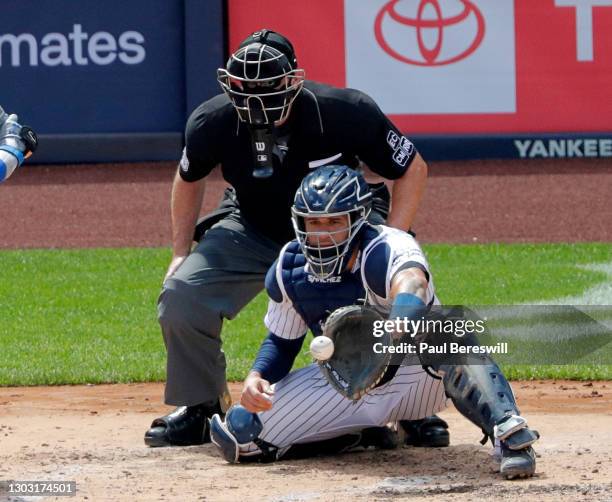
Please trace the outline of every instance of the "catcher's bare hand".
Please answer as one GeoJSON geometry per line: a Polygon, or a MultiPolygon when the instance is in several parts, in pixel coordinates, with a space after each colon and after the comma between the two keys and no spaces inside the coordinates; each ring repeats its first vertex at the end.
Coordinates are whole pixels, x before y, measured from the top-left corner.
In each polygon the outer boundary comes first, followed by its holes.
{"type": "Polygon", "coordinates": [[[249,411],[255,413],[268,410],[272,408],[272,396],[274,392],[271,387],[269,382],[257,374],[250,374],[245,380],[240,403],[249,411]]]}

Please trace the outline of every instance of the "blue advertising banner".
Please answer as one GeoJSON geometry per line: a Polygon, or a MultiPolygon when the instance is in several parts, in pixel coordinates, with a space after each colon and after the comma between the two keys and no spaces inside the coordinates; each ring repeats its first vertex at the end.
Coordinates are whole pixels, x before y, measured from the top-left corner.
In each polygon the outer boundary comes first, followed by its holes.
{"type": "Polygon", "coordinates": [[[220,66],[224,66],[227,55],[225,25],[223,7],[225,2],[221,0],[185,0],[185,67],[187,116],[203,101],[221,92],[220,88],[216,80],[216,71],[220,66]]]}
{"type": "MultiPolygon", "coordinates": [[[[178,156],[182,133],[188,113],[194,106],[193,99],[203,100],[219,92],[215,77],[215,68],[222,64],[224,39],[221,0],[109,0],[102,2],[95,0],[5,0],[2,4],[2,22],[0,26],[0,104],[7,110],[16,112],[43,136],[50,135],[53,140],[65,135],[78,135],[81,140],[91,140],[93,135],[105,135],[120,140],[123,134],[146,138],[149,134],[158,139],[161,132],[170,134],[174,157],[178,156]],[[198,51],[197,69],[207,73],[197,80],[197,91],[188,94],[195,96],[187,105],[187,71],[186,67],[187,39],[191,48],[206,47],[207,51],[198,51]],[[186,35],[186,9],[195,10],[191,4],[207,5],[197,11],[198,19],[189,20],[197,29],[186,35]]],[[[53,161],[79,161],[67,154],[64,159],[54,144],[47,152],[54,151],[53,161]]],[[[121,148],[118,147],[99,160],[122,160],[121,148]]],[[[44,140],[37,159],[46,161],[44,140]]],[[[157,148],[156,158],[166,158],[171,154],[160,156],[157,148]]],[[[190,80],[194,86],[197,79],[193,75],[190,80]]]]}
{"type": "Polygon", "coordinates": [[[440,135],[436,136],[422,135],[413,135],[409,136],[426,160],[464,160],[488,158],[504,159],[573,158],[612,158],[612,135],[608,134],[587,133],[581,134],[535,134],[527,135],[521,134],[511,135],[507,134],[493,135],[440,135]]]}

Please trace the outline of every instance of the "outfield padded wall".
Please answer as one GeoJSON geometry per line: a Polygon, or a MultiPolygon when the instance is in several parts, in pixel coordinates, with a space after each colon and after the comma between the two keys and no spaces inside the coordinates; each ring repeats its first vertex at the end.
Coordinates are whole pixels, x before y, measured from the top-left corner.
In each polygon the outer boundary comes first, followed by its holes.
{"type": "Polygon", "coordinates": [[[5,0],[2,5],[2,25],[0,29],[0,105],[10,112],[15,111],[39,133],[41,140],[36,162],[81,162],[179,159],[182,147],[182,134],[186,118],[195,105],[219,92],[214,76],[217,69],[223,62],[225,41],[223,0],[78,0],[5,0]]]}
{"type": "Polygon", "coordinates": [[[35,161],[44,163],[163,160],[179,159],[183,142],[182,133],[187,116],[200,102],[219,92],[215,69],[223,64],[228,47],[233,48],[252,30],[265,26],[285,33],[295,44],[300,65],[306,69],[307,77],[340,86],[356,87],[370,93],[390,117],[415,143],[426,159],[612,157],[612,0],[354,0],[109,0],[103,3],[96,0],[4,0],[0,33],[0,106],[16,112],[39,132],[42,142],[35,161]]]}

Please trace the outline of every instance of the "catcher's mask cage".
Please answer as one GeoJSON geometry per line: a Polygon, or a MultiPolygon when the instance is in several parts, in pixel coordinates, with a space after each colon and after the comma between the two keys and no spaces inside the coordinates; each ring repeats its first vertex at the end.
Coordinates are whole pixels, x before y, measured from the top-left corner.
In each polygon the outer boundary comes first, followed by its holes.
{"type": "Polygon", "coordinates": [[[366,222],[371,210],[371,193],[368,185],[360,174],[346,166],[324,166],[309,174],[302,182],[298,190],[291,210],[293,227],[298,241],[312,273],[320,279],[325,279],[343,272],[357,242],[359,231],[366,222]],[[330,231],[307,231],[306,218],[322,217],[331,218],[346,215],[347,227],[330,231]]]}
{"type": "Polygon", "coordinates": [[[238,113],[240,120],[253,125],[272,125],[276,122],[285,120],[288,116],[293,102],[302,89],[305,76],[304,69],[295,68],[284,53],[275,47],[264,43],[254,42],[241,47],[234,53],[230,57],[225,68],[218,68],[217,73],[217,79],[223,91],[228,95],[238,113]]]}

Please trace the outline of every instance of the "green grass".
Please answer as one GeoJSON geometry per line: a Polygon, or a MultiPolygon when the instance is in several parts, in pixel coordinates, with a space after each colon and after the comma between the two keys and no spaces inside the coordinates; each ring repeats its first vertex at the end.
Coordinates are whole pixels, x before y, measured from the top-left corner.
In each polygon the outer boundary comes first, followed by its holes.
{"type": "MultiPolygon", "coordinates": [[[[92,250],[48,250],[0,251],[0,385],[31,385],[42,384],[159,381],[165,378],[165,351],[156,320],[156,301],[162,277],[170,257],[168,249],[96,249],[92,250]]],[[[576,265],[612,261],[612,244],[547,245],[425,245],[439,296],[445,304],[506,304],[549,300],[568,295],[575,295],[609,278],[603,273],[582,269],[576,265]]],[[[223,334],[230,381],[243,379],[266,332],[262,322],[267,303],[263,293],[232,321],[226,322],[223,334]]],[[[567,365],[551,367],[505,367],[509,378],[549,378],[612,379],[612,365],[567,365]]],[[[310,361],[305,347],[297,362],[302,365],[310,361]]]]}
{"type": "Polygon", "coordinates": [[[97,382],[117,382],[159,380],[163,377],[164,347],[156,326],[155,302],[170,253],[165,249],[103,249],[97,250],[37,250],[0,253],[0,311],[3,319],[0,328],[0,385],[22,385],[97,382]]]}
{"type": "Polygon", "coordinates": [[[612,262],[612,244],[524,244],[507,245],[499,244],[477,245],[432,245],[425,248],[433,274],[438,295],[445,304],[499,305],[550,300],[560,297],[578,294],[600,282],[608,280],[604,273],[585,270],[575,266],[601,262],[612,262]]]}

